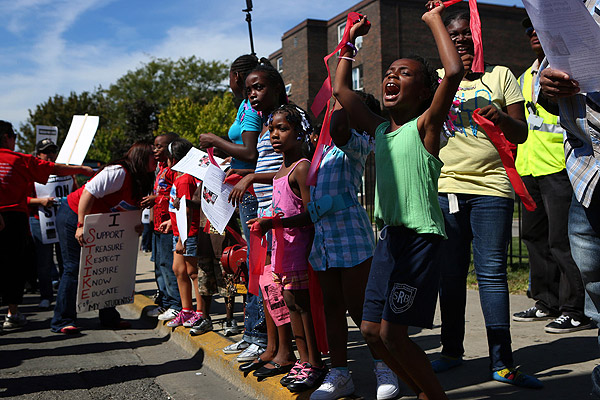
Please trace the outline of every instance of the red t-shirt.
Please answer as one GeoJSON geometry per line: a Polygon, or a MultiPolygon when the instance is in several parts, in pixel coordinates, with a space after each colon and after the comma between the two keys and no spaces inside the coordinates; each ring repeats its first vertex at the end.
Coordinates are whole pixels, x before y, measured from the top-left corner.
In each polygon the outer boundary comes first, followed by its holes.
{"type": "Polygon", "coordinates": [[[153,209],[154,213],[154,228],[156,232],[161,224],[161,223],[170,219],[169,210],[169,199],[171,188],[177,176],[177,172],[166,166],[166,163],[160,163],[158,173],[156,177],[154,188],[154,194],[157,195],[153,209]]]}
{"type": "MultiPolygon", "coordinates": [[[[187,174],[183,174],[175,179],[170,193],[169,212],[172,223],[173,235],[179,236],[176,220],[175,209],[173,206],[173,202],[176,198],[180,199],[184,196],[188,199],[192,199],[193,195],[197,188],[200,181],[191,175],[187,174]]],[[[188,226],[188,237],[196,236],[198,234],[200,221],[200,213],[198,209],[192,209],[191,221],[188,226]]]]}
{"type": "Polygon", "coordinates": [[[55,165],[53,162],[45,161],[31,155],[19,153],[5,149],[0,149],[0,212],[9,212],[13,211],[18,212],[28,213],[27,202],[27,197],[30,193],[30,186],[35,182],[45,184],[49,176],[53,171],[55,165]]]}
{"type": "MultiPolygon", "coordinates": [[[[106,213],[113,212],[121,212],[135,210],[139,210],[139,198],[134,197],[131,187],[132,183],[131,174],[125,170],[126,175],[122,186],[115,192],[111,193],[95,198],[90,214],[106,213]]],[[[70,194],[67,198],[68,204],[73,212],[78,213],[79,202],[83,191],[86,187],[87,184],[70,194]]]]}

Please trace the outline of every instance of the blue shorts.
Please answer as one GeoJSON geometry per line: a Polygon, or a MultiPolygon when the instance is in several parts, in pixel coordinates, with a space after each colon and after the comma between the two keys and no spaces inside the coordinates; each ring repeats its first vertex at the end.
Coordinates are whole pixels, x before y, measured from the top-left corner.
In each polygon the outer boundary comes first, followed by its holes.
{"type": "MultiPolygon", "coordinates": [[[[197,249],[198,245],[198,241],[197,236],[193,236],[187,238],[184,244],[185,250],[183,256],[190,257],[198,257],[197,249]]],[[[177,243],[179,240],[179,236],[173,235],[173,242],[172,251],[175,252],[177,243]]]]}
{"type": "Polygon", "coordinates": [[[441,267],[437,259],[437,253],[442,237],[434,234],[418,234],[413,230],[400,226],[388,226],[383,229],[375,250],[365,294],[365,300],[363,310],[363,320],[371,322],[380,323],[382,319],[388,322],[409,326],[432,328],[438,293],[441,267]]]}

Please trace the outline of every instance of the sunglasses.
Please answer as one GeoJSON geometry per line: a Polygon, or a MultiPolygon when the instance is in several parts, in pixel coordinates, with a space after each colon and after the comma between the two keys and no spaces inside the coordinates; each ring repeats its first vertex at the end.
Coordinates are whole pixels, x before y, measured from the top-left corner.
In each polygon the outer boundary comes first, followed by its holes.
{"type": "Polygon", "coordinates": [[[532,27],[528,27],[525,32],[528,35],[526,36],[532,37],[534,33],[535,29],[532,27]]]}

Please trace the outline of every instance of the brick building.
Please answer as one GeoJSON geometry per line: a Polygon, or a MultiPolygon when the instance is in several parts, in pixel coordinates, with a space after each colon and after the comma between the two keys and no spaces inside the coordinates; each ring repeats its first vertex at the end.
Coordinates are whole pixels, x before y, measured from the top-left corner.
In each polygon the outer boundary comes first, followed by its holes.
{"type": "MultiPolygon", "coordinates": [[[[308,110],[327,73],[322,59],[338,45],[343,33],[348,12],[355,11],[367,15],[372,24],[370,33],[356,43],[360,49],[353,66],[353,86],[373,94],[381,101],[381,84],[385,70],[395,60],[404,55],[418,54],[429,60],[435,66],[441,66],[432,36],[428,28],[421,20],[425,2],[421,0],[365,0],[327,21],[307,19],[283,34],[281,48],[269,56],[270,61],[280,70],[291,100],[308,110]]],[[[485,59],[485,63],[507,65],[517,77],[533,62],[534,58],[520,21],[527,16],[524,8],[479,4],[485,59]]],[[[446,13],[469,8],[465,2],[450,7],[446,13]]],[[[333,77],[337,60],[333,56],[330,62],[333,77]]]]}

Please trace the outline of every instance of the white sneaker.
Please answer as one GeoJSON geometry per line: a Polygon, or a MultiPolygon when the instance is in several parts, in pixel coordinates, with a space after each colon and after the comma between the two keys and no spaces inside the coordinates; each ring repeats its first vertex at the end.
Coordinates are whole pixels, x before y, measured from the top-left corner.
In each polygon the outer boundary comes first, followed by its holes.
{"type": "Polygon", "coordinates": [[[323,382],[315,392],[311,393],[310,400],[332,400],[351,395],[355,390],[351,375],[348,371],[342,371],[332,368],[325,377],[323,382]]]}
{"type": "Polygon", "coordinates": [[[386,400],[395,398],[398,394],[399,390],[397,377],[393,371],[382,361],[375,362],[374,372],[376,376],[377,382],[377,400],[386,400]]]}
{"type": "Polygon", "coordinates": [[[168,310],[162,307],[158,306],[148,311],[146,315],[149,317],[153,317],[155,318],[157,317],[166,311],[168,310]]]}
{"type": "Polygon", "coordinates": [[[223,348],[223,352],[226,354],[234,354],[239,353],[246,349],[251,345],[247,342],[243,340],[241,340],[236,343],[234,343],[223,348]]]}
{"type": "Polygon", "coordinates": [[[50,300],[46,299],[42,299],[37,307],[43,310],[49,310],[51,305],[50,300]]]}
{"type": "Polygon", "coordinates": [[[169,308],[169,309],[162,313],[163,314],[158,315],[158,320],[167,321],[174,319],[178,315],[180,311],[176,310],[172,308],[169,308]]]}
{"type": "Polygon", "coordinates": [[[258,356],[264,352],[264,349],[263,349],[259,346],[255,344],[250,344],[239,356],[238,354],[237,361],[240,362],[247,362],[254,361],[258,356]]]}

